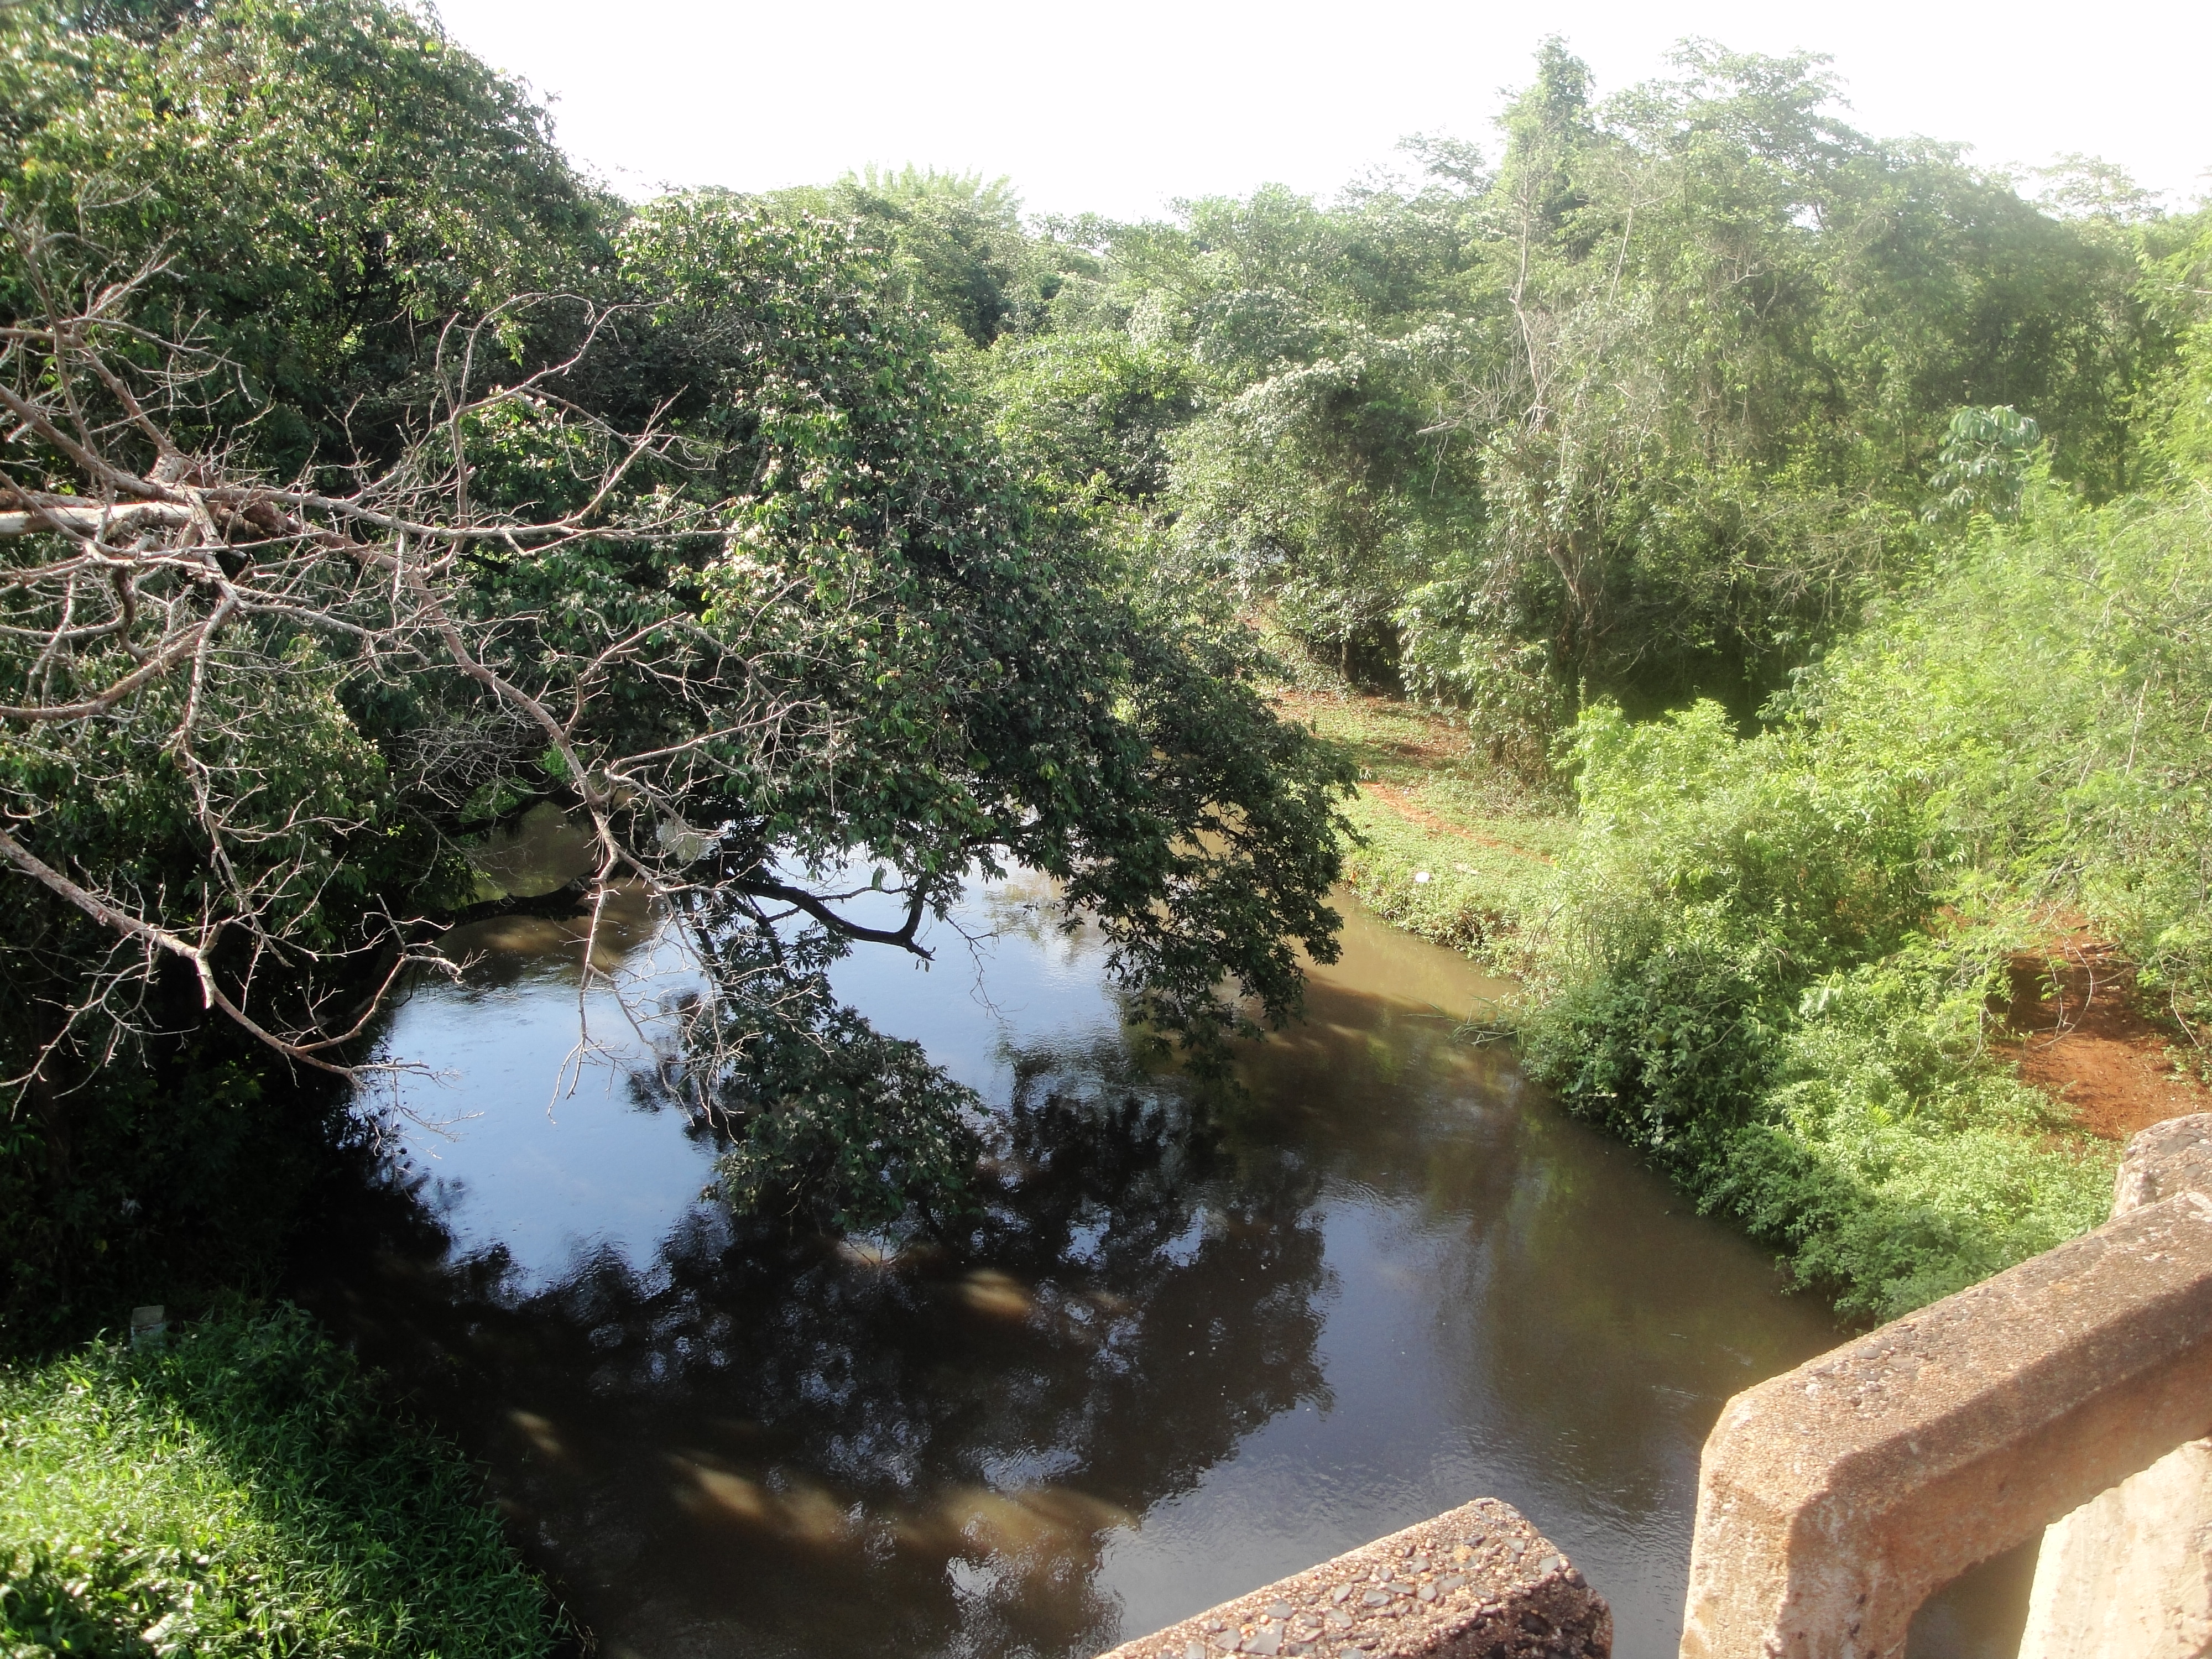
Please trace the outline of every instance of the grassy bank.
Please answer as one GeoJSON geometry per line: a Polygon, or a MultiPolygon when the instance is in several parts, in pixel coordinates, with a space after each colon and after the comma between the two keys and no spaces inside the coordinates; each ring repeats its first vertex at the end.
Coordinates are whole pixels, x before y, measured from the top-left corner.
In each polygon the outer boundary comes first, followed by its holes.
{"type": "Polygon", "coordinates": [[[545,1591],[505,1541],[473,1472],[454,1449],[380,1407],[349,1358],[322,1338],[307,1316],[289,1309],[262,1316],[220,1317],[173,1333],[164,1350],[138,1353],[97,1342],[58,1359],[0,1371],[0,1653],[11,1659],[72,1656],[230,1655],[520,1659],[548,1651],[555,1634],[545,1591]]]}
{"type": "Polygon", "coordinates": [[[1347,849],[1345,881],[1366,905],[1401,928],[1511,973],[1524,966],[1527,944],[1558,903],[1554,866],[1577,836],[1571,793],[1563,787],[1528,781],[1492,765],[1470,745],[1465,731],[1445,715],[1397,699],[1369,694],[1314,672],[1304,684],[1279,694],[1278,708],[1343,746],[1359,769],[1360,796],[1347,809],[1362,840],[1347,849]]]}
{"type": "Polygon", "coordinates": [[[2212,499],[2203,492],[2097,510],[2045,500],[2023,528],[1983,526],[1920,590],[1893,603],[1744,733],[1711,702],[1640,723],[1599,704],[1574,733],[1571,805],[1484,779],[1482,762],[1441,718],[1309,686],[1287,695],[1288,708],[1352,748],[1364,770],[1351,882],[1362,898],[1403,927],[1522,974],[1531,994],[1520,1018],[1528,1066],[1576,1110],[1638,1146],[1710,1212],[1735,1219],[1851,1313],[1888,1317],[1981,1279],[2104,1219],[2115,1152],[2057,1093],[2022,1082],[2007,1020],[2021,972],[2059,935],[2088,932],[2130,964],[2130,1017],[2170,1040],[2182,1071],[2197,1068],[2212,988],[2212,499]]]}

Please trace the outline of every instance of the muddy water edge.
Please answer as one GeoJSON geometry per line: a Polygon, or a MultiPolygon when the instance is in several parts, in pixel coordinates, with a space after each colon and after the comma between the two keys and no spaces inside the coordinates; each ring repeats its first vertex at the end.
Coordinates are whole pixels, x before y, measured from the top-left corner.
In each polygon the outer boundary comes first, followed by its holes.
{"type": "MultiPolygon", "coordinates": [[[[833,1659],[863,1654],[1077,1659],[1480,1494],[1504,1498],[1563,1545],[1613,1605],[1622,1659],[1674,1653],[1699,1446],[1726,1396],[1832,1345],[1839,1334],[1816,1300],[1786,1295],[1765,1252],[1686,1206],[1626,1150],[1566,1117],[1519,1078],[1510,1047],[1468,1043],[1458,1028],[1505,987],[1370,916],[1346,896],[1343,959],[1314,971],[1306,1022],[1245,1054],[1243,1099],[1212,1108],[1131,1049],[1096,939],[1056,928],[1037,886],[1018,880],[972,885],[940,947],[933,967],[881,951],[845,963],[838,989],[884,1030],[915,1039],[989,1102],[995,1126],[979,1223],[951,1245],[775,1236],[735,1225],[709,1194],[715,1139],[641,1079],[647,1054],[609,994],[578,995],[580,922],[509,915],[461,931],[450,945],[471,963],[458,984],[422,983],[392,1022],[387,1047],[440,1071],[405,1101],[447,1130],[399,1137],[383,1182],[341,1197],[294,1288],[483,1461],[514,1533],[608,1659],[833,1659]]],[[[1923,1618],[1916,1653],[1993,1659],[2017,1640],[2018,1562],[1963,1585],[1923,1618]]],[[[671,973],[644,904],[617,895],[599,957],[645,989],[671,973]]],[[[525,891],[566,854],[558,822],[542,819],[505,849],[507,890],[525,891]]]]}

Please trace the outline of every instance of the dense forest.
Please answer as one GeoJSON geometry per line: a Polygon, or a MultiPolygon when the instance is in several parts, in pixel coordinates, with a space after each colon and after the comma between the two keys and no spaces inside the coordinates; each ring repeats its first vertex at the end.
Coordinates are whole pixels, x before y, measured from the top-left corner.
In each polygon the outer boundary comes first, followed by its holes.
{"type": "Polygon", "coordinates": [[[1466,835],[1436,836],[1364,795],[1348,806],[1353,888],[1387,915],[1522,975],[1530,1002],[1498,1014],[1536,1074],[1767,1243],[1849,1312],[1902,1313],[2098,1223],[2107,1207],[2111,1153],[1998,1053],[2014,969],[2081,928],[2118,945],[2136,994],[2194,1070],[2212,974],[2206,951],[2207,418],[2212,412],[2212,218],[2162,213],[2121,173],[2084,157],[2027,180],[1978,172],[1954,148],[1874,141],[1832,116],[1838,89],[1815,60],[1745,58],[1691,42],[1674,78],[1599,100],[1583,64],[1554,46],[1506,113],[1496,164],[1458,140],[1409,139],[1407,173],[1322,204],[1279,190],[1186,204],[1170,223],[1020,222],[1005,186],[916,173],[853,179],[792,199],[866,228],[1021,465],[1100,520],[1162,590],[1230,611],[1261,635],[1285,683],[1362,688],[1434,706],[1459,726],[1464,754],[1421,798],[1466,835]],[[1498,859],[1498,836],[1554,861],[1498,859]]]}
{"type": "MultiPolygon", "coordinates": [[[[825,970],[853,950],[915,951],[973,872],[1032,867],[1109,941],[1131,1019],[1225,1088],[1239,1042],[1297,1016],[1302,952],[1330,958],[1339,878],[1406,923],[1516,970],[1528,995],[1499,1017],[1533,1072],[1853,1313],[1902,1312],[2102,1220],[2112,1155],[1995,1052],[2006,974],[2064,927],[2094,930],[2191,1064],[2211,1009],[2212,211],[2170,212],[2092,159],[2022,179],[1845,125],[1823,64],[1686,44],[1668,79],[1603,94],[1564,46],[1547,46],[1488,145],[1432,136],[1330,202],[1267,185],[1141,223],[1026,217],[1012,184],[908,167],[788,191],[621,200],[559,152],[541,107],[414,13],[370,0],[27,0],[0,10],[0,1329],[19,1355],[74,1341],[160,1287],[178,1303],[266,1285],[358,1089],[408,1059],[379,1048],[380,1016],[455,921],[495,908],[470,854],[492,830],[549,799],[590,826],[604,884],[641,883],[675,916],[702,984],[658,1085],[716,1117],[732,1211],[812,1226],[933,1228],[959,1208],[977,1146],[973,1095],[836,1000],[825,970]],[[1509,872],[1449,860],[1364,795],[1358,753],[1299,712],[1313,687],[1417,704],[1451,724],[1469,805],[1548,851],[1509,872]]],[[[1,1614],[46,1641],[166,1606],[131,1566],[104,1613],[28,1544],[1,1614]]],[[[290,1316],[210,1331],[259,1366],[325,1371],[342,1415],[359,1385],[290,1316]]],[[[10,1413],[67,1439],[68,1387],[27,1374],[10,1413]]],[[[500,1598],[498,1547],[462,1528],[453,1547],[500,1598]]],[[[204,1381],[182,1358],[140,1407],[204,1381]]]]}

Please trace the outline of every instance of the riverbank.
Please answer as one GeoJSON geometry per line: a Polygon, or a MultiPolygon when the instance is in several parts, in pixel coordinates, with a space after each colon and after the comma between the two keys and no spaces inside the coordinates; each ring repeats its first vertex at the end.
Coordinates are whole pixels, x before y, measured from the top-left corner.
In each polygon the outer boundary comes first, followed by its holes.
{"type": "MultiPolygon", "coordinates": [[[[1498,972],[1516,973],[1528,968],[1534,939],[1562,904],[1559,862],[1578,833],[1571,793],[1533,787],[1485,764],[1463,727],[1444,712],[1385,695],[1324,683],[1278,690],[1277,709],[1345,746],[1360,768],[1360,795],[1347,811],[1369,843],[1348,849],[1345,882],[1373,910],[1405,931],[1463,953],[1498,972]]],[[[2081,1133],[2118,1146],[2148,1124],[2212,1109],[2212,1088],[2185,1063],[2186,1039],[2172,1020],[2147,1011],[2140,973],[2119,945],[2075,916],[2063,919],[2044,938],[2005,957],[2006,994],[1989,1033],[1994,1056],[2070,1113],[2081,1133]]]]}
{"type": "Polygon", "coordinates": [[[1633,726],[1600,709],[1577,734],[1578,802],[1498,774],[1444,716],[1313,678],[1281,693],[1280,709],[1345,745],[1360,768],[1348,884],[1391,922],[1520,977],[1524,999],[1489,1018],[1518,1034],[1530,1073],[1640,1151],[1708,1212],[1733,1219],[1850,1316],[1893,1317],[2052,1246],[2103,1219],[2117,1146],[2144,1124],[2212,1105],[2188,1040],[2189,929],[2144,902],[2169,872],[2136,817],[2100,836],[2091,809],[2136,778],[2094,777],[2104,737],[2094,708],[2055,730],[1976,731],[2027,722],[2035,692],[1995,693],[1987,679],[2001,619],[2039,621],[2019,597],[2041,569],[2080,556],[2056,537],[1992,550],[2006,580],[1970,565],[1921,600],[1945,625],[1903,611],[1808,690],[1816,700],[1766,735],[1746,739],[1710,705],[1633,726]],[[2071,793],[2034,781],[2072,770],[2094,784],[2071,793]],[[1917,701],[1933,719],[1892,720],[1917,701]]]}
{"type": "Polygon", "coordinates": [[[1464,953],[1494,971],[1515,975],[1527,967],[1527,944],[1556,905],[1556,863],[1577,834],[1571,793],[1562,787],[1531,784],[1487,763],[1471,745],[1465,728],[1439,711],[1316,676],[1303,684],[1279,688],[1273,699],[1279,712],[1342,746],[1358,769],[1359,795],[1346,809],[1364,842],[1346,848],[1345,883],[1376,913],[1411,933],[1464,953]]]}
{"type": "Polygon", "coordinates": [[[550,1600],[505,1538],[476,1472],[451,1443],[379,1401],[357,1368],[304,1313],[282,1307],[264,1314],[222,1313],[167,1333],[157,1348],[96,1341],[52,1359],[0,1369],[0,1649],[14,1659],[88,1654],[375,1654],[379,1659],[526,1659],[550,1651],[557,1632],[550,1600]]]}

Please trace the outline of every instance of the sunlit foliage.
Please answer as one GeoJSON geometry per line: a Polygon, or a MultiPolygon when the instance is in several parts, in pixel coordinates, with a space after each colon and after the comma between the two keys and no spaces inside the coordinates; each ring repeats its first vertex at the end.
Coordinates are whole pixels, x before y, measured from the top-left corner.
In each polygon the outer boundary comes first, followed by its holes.
{"type": "Polygon", "coordinates": [[[1645,1147],[1710,1204],[1788,1248],[1803,1273],[1838,1288],[1846,1307],[1893,1313],[1963,1285],[2100,1220],[2109,1200],[2109,1152],[2070,1138],[2066,1109],[2016,1081],[1995,1056],[2011,955],[2042,946],[2057,915],[2082,915],[2137,963],[2148,1009],[2200,1054],[2212,998],[2212,918],[2205,866],[2212,766],[2203,720],[2212,699],[2212,520],[2203,492],[2083,509],[2046,485],[2018,528],[1984,517],[1923,590],[1893,605],[1771,709],[1772,729],[1742,741],[1713,703],[1633,727],[1608,706],[1592,710],[1577,731],[1583,830],[1561,885],[1571,921],[1540,953],[1548,1001],[1534,1023],[1532,1059],[1573,1103],[1645,1147]]]}
{"type": "Polygon", "coordinates": [[[15,1659],[57,1659],[60,1655],[356,1656],[523,1659],[550,1650],[556,1631],[542,1588],[513,1551],[460,1452],[379,1406],[356,1366],[295,1310],[253,1316],[234,1312],[173,1333],[152,1352],[100,1342],[33,1368],[0,1370],[0,1646],[15,1659]]]}
{"type": "MultiPolygon", "coordinates": [[[[1212,1066],[1229,1033],[1295,1013],[1304,951],[1330,953],[1342,764],[1259,697],[1251,644],[1219,609],[1136,568],[1117,514],[993,424],[958,355],[1009,324],[1005,283],[1037,264],[1003,188],[922,173],[852,181],[823,210],[710,192],[627,209],[593,192],[549,146],[537,106],[416,17],[359,0],[230,3],[117,20],[30,5],[0,13],[22,99],[4,138],[10,394],[36,416],[5,454],[11,522],[0,775],[10,815],[5,1062],[15,1305],[64,1302],[155,1181],[135,1075],[216,1065],[227,1043],[202,1018],[215,1001],[291,1060],[331,1063],[329,1009],[372,1006],[394,952],[418,951],[470,900],[466,843],[500,815],[549,797],[591,818],[605,879],[644,879],[682,918],[710,994],[686,1018],[664,1077],[751,1148],[732,1192],[786,1214],[872,1220],[955,1203],[974,1153],[966,1092],[825,996],[824,967],[854,945],[908,948],[975,866],[1030,866],[1109,937],[1133,1015],[1212,1066]],[[55,550],[99,550],[95,522],[38,518],[123,488],[180,538],[113,592],[55,550]],[[76,1152],[99,1124],[100,1202],[80,1213],[76,1152]],[[437,547],[435,595],[398,579],[410,542],[437,547]],[[216,492],[224,526],[203,535],[182,489],[216,492]],[[880,927],[851,914],[882,893],[901,915],[880,927]]],[[[1101,427],[1130,479],[1157,460],[1139,413],[1101,427]]],[[[1150,387],[1140,363],[1126,403],[1177,407],[1172,372],[1150,387]]]]}

